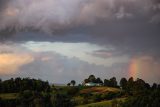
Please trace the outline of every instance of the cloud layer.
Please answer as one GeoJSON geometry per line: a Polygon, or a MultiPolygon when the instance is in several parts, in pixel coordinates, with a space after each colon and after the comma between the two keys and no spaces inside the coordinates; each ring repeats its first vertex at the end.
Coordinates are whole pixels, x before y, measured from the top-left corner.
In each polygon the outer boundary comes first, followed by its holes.
{"type": "Polygon", "coordinates": [[[3,0],[1,1],[0,10],[0,21],[1,25],[0,26],[0,30],[8,28],[18,30],[23,30],[27,28],[38,30],[51,33],[58,29],[66,29],[66,28],[75,26],[80,25],[84,25],[93,24],[101,20],[126,19],[130,18],[134,18],[138,16],[141,17],[149,16],[148,23],[149,21],[158,23],[159,21],[160,12],[159,14],[160,6],[159,1],[155,0],[140,0],[142,1],[136,0],[26,0],[6,0],[8,1],[3,0]]]}

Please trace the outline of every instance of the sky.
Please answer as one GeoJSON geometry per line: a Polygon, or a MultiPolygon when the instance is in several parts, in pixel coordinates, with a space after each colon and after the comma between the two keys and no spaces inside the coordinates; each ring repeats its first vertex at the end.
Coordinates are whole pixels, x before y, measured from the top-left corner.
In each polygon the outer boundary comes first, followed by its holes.
{"type": "Polygon", "coordinates": [[[73,79],[80,83],[87,77],[92,74],[103,79],[107,78],[116,77],[118,81],[123,77],[127,78],[131,77],[144,79],[146,82],[153,83],[160,83],[160,8],[160,0],[0,0],[0,78],[4,80],[6,79],[18,77],[25,77],[38,78],[43,80],[47,80],[52,83],[61,83],[65,84],[69,82],[73,79]]]}

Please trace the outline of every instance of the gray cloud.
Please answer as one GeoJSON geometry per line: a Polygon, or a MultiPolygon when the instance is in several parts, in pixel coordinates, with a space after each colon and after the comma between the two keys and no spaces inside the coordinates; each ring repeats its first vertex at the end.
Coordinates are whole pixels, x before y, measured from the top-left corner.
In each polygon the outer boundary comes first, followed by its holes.
{"type": "Polygon", "coordinates": [[[1,0],[2,7],[0,15],[0,31],[1,29],[0,37],[0,41],[8,41],[6,40],[15,41],[48,41],[55,42],[53,41],[72,42],[90,42],[95,43],[101,45],[112,45],[121,51],[129,53],[141,52],[148,53],[154,53],[152,50],[156,51],[155,54],[159,54],[159,46],[158,48],[160,38],[159,37],[160,33],[159,29],[160,9],[160,5],[159,0],[104,0],[67,0],[69,1],[61,0],[24,0],[6,0],[1,0]],[[15,34],[14,31],[21,31],[22,33],[15,34]],[[38,34],[37,31],[42,31],[50,34],[47,34],[40,32],[38,34]],[[37,33],[27,33],[28,31],[32,31],[37,33]]]}
{"type": "Polygon", "coordinates": [[[127,65],[126,63],[122,64],[123,63],[117,64],[119,63],[112,65],[114,66],[109,67],[99,66],[101,65],[90,64],[77,58],[70,58],[51,52],[43,52],[41,53],[32,53],[32,56],[33,54],[35,60],[31,63],[23,65],[13,76],[13,74],[7,75],[1,75],[2,80],[3,79],[6,79],[12,77],[19,77],[17,76],[23,77],[40,78],[44,80],[49,80],[49,82],[54,83],[66,83],[73,79],[80,83],[86,78],[90,75],[93,74],[98,77],[104,78],[108,78],[108,79],[114,76],[116,76],[118,80],[122,77],[127,77],[127,71],[126,67],[127,65]]]}
{"type": "Polygon", "coordinates": [[[7,29],[5,28],[17,30],[22,30],[30,28],[36,30],[40,30],[45,32],[52,33],[57,30],[60,29],[64,29],[75,26],[84,25],[92,25],[96,23],[101,20],[110,20],[108,21],[115,19],[115,20],[127,18],[132,18],[145,16],[147,15],[149,19],[148,20],[152,20],[152,22],[159,20],[159,3],[158,1],[146,0],[140,0],[142,1],[136,0],[97,0],[66,0],[32,0],[8,0],[6,1],[2,0],[1,3],[6,5],[2,6],[0,17],[1,21],[0,22],[1,24],[0,29],[7,29]]]}

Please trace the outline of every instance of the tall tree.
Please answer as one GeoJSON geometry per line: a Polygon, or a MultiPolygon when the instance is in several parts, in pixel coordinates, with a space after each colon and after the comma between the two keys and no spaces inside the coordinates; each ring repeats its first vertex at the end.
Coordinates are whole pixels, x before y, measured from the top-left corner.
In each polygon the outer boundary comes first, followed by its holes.
{"type": "Polygon", "coordinates": [[[121,88],[125,90],[127,86],[127,79],[126,78],[122,78],[120,81],[120,86],[123,87],[121,88]]]}
{"type": "Polygon", "coordinates": [[[110,83],[112,87],[117,87],[117,84],[116,77],[113,77],[110,79],[110,83]]]}
{"type": "Polygon", "coordinates": [[[88,79],[89,79],[89,81],[94,83],[96,80],[96,79],[94,75],[90,75],[88,79]]]}
{"type": "Polygon", "coordinates": [[[153,83],[152,88],[153,90],[157,89],[157,84],[155,83],[153,83]]]}
{"type": "Polygon", "coordinates": [[[108,79],[104,79],[104,86],[110,86],[110,81],[108,79]]]}
{"type": "Polygon", "coordinates": [[[138,91],[139,90],[143,90],[147,87],[145,87],[146,85],[145,81],[141,79],[137,78],[137,79],[134,84],[134,88],[138,91]]]}

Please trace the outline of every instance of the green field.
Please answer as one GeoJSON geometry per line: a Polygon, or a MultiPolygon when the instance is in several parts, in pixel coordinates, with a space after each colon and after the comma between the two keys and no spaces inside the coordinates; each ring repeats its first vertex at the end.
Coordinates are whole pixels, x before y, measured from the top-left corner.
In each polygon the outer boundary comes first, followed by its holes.
{"type": "MultiPolygon", "coordinates": [[[[90,103],[90,104],[75,106],[78,107],[111,107],[112,106],[112,102],[114,102],[116,100],[115,99],[113,100],[103,101],[95,103],[90,103]]],[[[116,99],[117,102],[118,101],[122,101],[122,102],[126,99],[124,98],[118,98],[120,99],[116,99]]]]}
{"type": "Polygon", "coordinates": [[[17,93],[2,93],[1,95],[0,93],[0,98],[3,99],[7,99],[8,100],[12,99],[16,99],[18,95],[17,93]]]}

